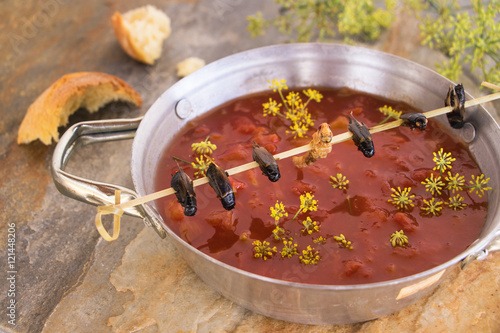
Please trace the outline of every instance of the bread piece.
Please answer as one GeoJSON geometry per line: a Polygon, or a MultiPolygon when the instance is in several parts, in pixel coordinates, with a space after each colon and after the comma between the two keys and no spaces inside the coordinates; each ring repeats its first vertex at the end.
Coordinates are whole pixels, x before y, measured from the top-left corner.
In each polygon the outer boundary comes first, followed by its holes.
{"type": "Polygon", "coordinates": [[[182,77],[184,77],[201,68],[205,66],[205,62],[203,59],[195,57],[190,57],[177,64],[177,76],[182,77]]]}
{"type": "Polygon", "coordinates": [[[58,127],[66,125],[70,115],[80,108],[86,108],[91,114],[109,102],[120,100],[130,102],[138,106],[142,105],[142,100],[139,94],[125,82],[117,77],[108,74],[96,72],[80,72],[65,75],[59,79],[41,94],[29,108],[22,122],[18,132],[18,144],[26,144],[38,139],[48,146],[53,141],[57,142],[59,138],[58,127]]]}
{"type": "Polygon", "coordinates": [[[117,12],[112,16],[111,21],[116,36],[120,44],[126,53],[133,58],[141,62],[152,65],[161,56],[163,41],[168,38],[171,32],[170,19],[165,13],[151,5],[147,5],[127,12],[123,15],[117,12]]]}

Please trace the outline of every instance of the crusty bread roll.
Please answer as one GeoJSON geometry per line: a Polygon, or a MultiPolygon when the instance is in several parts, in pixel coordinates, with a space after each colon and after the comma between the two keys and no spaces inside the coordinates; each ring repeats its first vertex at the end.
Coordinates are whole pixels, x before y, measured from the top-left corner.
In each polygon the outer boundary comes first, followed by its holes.
{"type": "Polygon", "coordinates": [[[18,144],[25,144],[38,139],[48,146],[53,140],[57,142],[59,138],[58,127],[66,125],[70,115],[80,108],[85,108],[91,113],[96,111],[107,103],[118,100],[130,102],[138,106],[142,105],[142,100],[140,96],[135,90],[122,80],[112,75],[96,72],[80,72],[65,75],[59,79],[41,94],[29,108],[22,122],[18,132],[18,144]]]}
{"type": "Polygon", "coordinates": [[[177,76],[182,77],[184,77],[201,68],[205,65],[205,61],[203,59],[196,57],[189,57],[182,61],[177,64],[177,76]]]}
{"type": "Polygon", "coordinates": [[[112,16],[111,21],[116,36],[120,44],[126,53],[133,58],[141,62],[152,65],[161,55],[163,41],[168,38],[171,32],[170,19],[165,13],[151,5],[147,5],[127,12],[123,15],[117,12],[112,16]]]}

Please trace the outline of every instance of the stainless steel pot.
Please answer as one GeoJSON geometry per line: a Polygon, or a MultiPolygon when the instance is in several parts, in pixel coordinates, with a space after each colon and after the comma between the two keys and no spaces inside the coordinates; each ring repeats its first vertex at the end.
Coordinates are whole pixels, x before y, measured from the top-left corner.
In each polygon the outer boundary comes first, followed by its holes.
{"type": "MultiPolygon", "coordinates": [[[[426,112],[442,106],[445,94],[451,82],[433,71],[405,59],[365,48],[330,44],[289,44],[260,48],[233,55],[212,63],[181,80],[161,95],[143,118],[80,123],[69,129],[60,140],[53,155],[52,172],[55,184],[62,193],[79,200],[96,205],[114,204],[114,189],[122,189],[122,202],[153,192],[154,177],[160,156],[176,132],[188,121],[232,99],[267,89],[267,79],[286,78],[288,86],[308,86],[347,87],[406,102],[426,112]],[[81,144],[132,138],[134,134],[131,168],[135,191],[108,184],[99,183],[71,175],[64,171],[65,164],[72,151],[81,144]]],[[[433,291],[448,270],[458,263],[484,256],[489,251],[498,249],[500,235],[499,196],[500,169],[498,165],[500,154],[500,129],[488,112],[482,106],[467,110],[466,125],[463,129],[452,131],[466,142],[494,190],[489,192],[489,210],[487,220],[480,236],[468,249],[448,262],[427,271],[400,279],[377,283],[347,286],[327,285],[312,285],[271,279],[243,271],[220,262],[200,252],[183,241],[166,226],[153,204],[146,204],[126,210],[126,214],[143,218],[146,224],[153,227],[163,239],[167,233],[192,269],[207,283],[226,297],[246,308],[270,317],[304,324],[340,324],[366,321],[398,311],[433,291]]],[[[446,117],[442,116],[437,120],[446,123],[446,117]]]]}

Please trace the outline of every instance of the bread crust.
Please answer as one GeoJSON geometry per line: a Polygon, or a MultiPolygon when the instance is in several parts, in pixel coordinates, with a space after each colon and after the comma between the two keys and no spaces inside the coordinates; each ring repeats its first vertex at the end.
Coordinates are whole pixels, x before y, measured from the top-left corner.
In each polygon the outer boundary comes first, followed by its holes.
{"type": "Polygon", "coordinates": [[[111,23],[118,41],[124,51],[132,58],[143,63],[151,65],[161,56],[163,41],[170,36],[171,30],[170,19],[165,13],[153,6],[149,5],[137,8],[129,11],[122,15],[121,13],[115,12],[111,19],[111,23]],[[140,22],[137,26],[136,22],[140,22]]]}
{"type": "Polygon", "coordinates": [[[70,115],[80,108],[85,108],[91,113],[95,112],[104,105],[117,100],[130,102],[138,106],[142,104],[141,96],[130,86],[118,77],[104,73],[96,72],[78,72],[65,75],[56,81],[41,94],[29,108],[19,128],[17,144],[26,144],[38,139],[46,145],[50,145],[53,139],[56,143],[59,139],[58,127],[67,125],[70,115]]]}
{"type": "Polygon", "coordinates": [[[131,35],[128,29],[125,24],[123,16],[119,12],[115,12],[111,19],[111,23],[118,41],[122,48],[128,55],[134,59],[144,63],[152,65],[155,62],[145,58],[144,54],[134,46],[131,35]]]}

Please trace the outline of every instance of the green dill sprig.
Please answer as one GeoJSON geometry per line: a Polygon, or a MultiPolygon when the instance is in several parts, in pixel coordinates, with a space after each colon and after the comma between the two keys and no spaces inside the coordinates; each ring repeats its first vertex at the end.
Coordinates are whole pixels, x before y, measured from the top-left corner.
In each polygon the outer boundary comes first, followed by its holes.
{"type": "Polygon", "coordinates": [[[312,40],[316,40],[321,42],[330,41],[339,33],[346,42],[352,43],[352,38],[363,40],[373,40],[379,38],[382,31],[391,25],[395,16],[395,1],[386,1],[386,9],[382,8],[372,0],[348,0],[344,1],[326,0],[319,1],[299,0],[275,0],[275,4],[281,5],[280,16],[266,20],[260,11],[255,15],[246,17],[249,23],[247,28],[253,38],[264,34],[266,29],[274,25],[280,33],[290,36],[295,35],[294,42],[308,42],[312,40]]]}
{"type": "Polygon", "coordinates": [[[500,82],[500,27],[498,23],[500,18],[500,2],[496,0],[486,2],[479,0],[471,0],[469,8],[459,6],[457,0],[449,1],[431,1],[439,16],[428,14],[425,18],[421,17],[422,23],[420,28],[423,39],[422,44],[426,45],[433,49],[439,50],[450,58],[440,64],[436,64],[438,72],[454,81],[458,80],[466,65],[470,65],[473,73],[477,68],[485,81],[494,82],[500,82]]]}

